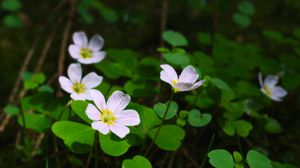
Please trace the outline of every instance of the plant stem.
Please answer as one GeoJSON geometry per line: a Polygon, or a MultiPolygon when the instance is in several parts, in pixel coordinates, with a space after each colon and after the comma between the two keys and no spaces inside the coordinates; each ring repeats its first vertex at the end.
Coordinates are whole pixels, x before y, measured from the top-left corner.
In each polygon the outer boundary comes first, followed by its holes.
{"type": "Polygon", "coordinates": [[[215,133],[213,133],[208,147],[206,154],[203,159],[201,163],[200,168],[204,168],[207,158],[207,155],[211,149],[212,146],[215,138],[215,133]]]}
{"type": "Polygon", "coordinates": [[[99,167],[98,166],[98,133],[96,130],[95,137],[95,143],[94,141],[95,145],[94,143],[95,147],[95,168],[99,167]]]}
{"type": "Polygon", "coordinates": [[[239,148],[241,155],[244,156],[243,148],[241,144],[239,135],[237,134],[236,136],[239,148]]]}
{"type": "Polygon", "coordinates": [[[161,122],[159,126],[158,125],[158,130],[156,131],[152,141],[144,155],[147,156],[151,149],[154,144],[155,141],[158,136],[159,133],[164,121],[166,117],[171,103],[175,94],[172,90],[171,96],[170,97],[165,111],[161,122]]]}

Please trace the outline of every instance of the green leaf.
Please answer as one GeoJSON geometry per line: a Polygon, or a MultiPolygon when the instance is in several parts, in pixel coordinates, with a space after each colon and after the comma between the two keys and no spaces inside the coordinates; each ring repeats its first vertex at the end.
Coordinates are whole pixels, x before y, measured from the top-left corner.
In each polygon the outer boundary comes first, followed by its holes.
{"type": "Polygon", "coordinates": [[[210,122],[212,118],[211,114],[200,113],[200,111],[195,109],[194,109],[190,111],[188,117],[188,122],[191,126],[198,127],[202,127],[210,123],[210,122]]]}
{"type": "Polygon", "coordinates": [[[281,33],[277,31],[269,30],[265,30],[262,32],[264,36],[272,40],[279,42],[283,41],[284,37],[283,37],[282,33],[281,33]]]}
{"type": "MultiPolygon", "coordinates": [[[[154,142],[158,147],[164,150],[173,150],[171,151],[177,150],[180,146],[183,139],[185,135],[185,131],[180,127],[175,125],[163,125],[160,130],[154,142]]],[[[149,133],[150,137],[153,139],[155,135],[158,130],[158,128],[153,128],[149,133]]]]}
{"type": "Polygon", "coordinates": [[[17,115],[19,113],[20,109],[16,106],[14,106],[9,104],[4,107],[4,112],[9,115],[14,116],[12,115],[17,115]]]}
{"type": "Polygon", "coordinates": [[[118,20],[118,16],[116,12],[116,11],[111,8],[110,8],[102,3],[103,2],[95,1],[91,1],[91,7],[92,7],[98,10],[98,11],[102,16],[105,20],[111,23],[113,23],[117,21],[118,20]]]}
{"type": "MultiPolygon", "coordinates": [[[[167,103],[159,103],[155,104],[153,108],[156,113],[159,117],[163,119],[164,116],[166,112],[167,104],[170,102],[165,102],[167,103]]],[[[171,119],[175,116],[176,116],[178,110],[178,106],[176,102],[172,101],[169,107],[167,114],[164,119],[168,120],[171,119]]]]}
{"type": "Polygon", "coordinates": [[[3,2],[2,0],[1,8],[4,10],[11,11],[13,12],[18,10],[21,9],[22,5],[20,1],[18,0],[4,0],[3,2]]]}
{"type": "Polygon", "coordinates": [[[13,28],[18,28],[22,26],[22,22],[19,16],[11,14],[10,15],[6,15],[3,19],[3,24],[8,27],[13,28]]]}
{"type": "Polygon", "coordinates": [[[244,2],[240,2],[238,6],[238,8],[240,11],[241,12],[246,15],[252,15],[256,12],[255,11],[254,7],[252,3],[248,1],[242,1],[244,2]]]}
{"type": "Polygon", "coordinates": [[[38,73],[31,75],[30,79],[24,81],[24,87],[27,89],[32,89],[36,88],[45,81],[46,78],[44,74],[42,73],[38,73]]]}
{"type": "Polygon", "coordinates": [[[92,146],[94,142],[94,136],[95,130],[93,130],[91,126],[84,125],[80,123],[69,121],[57,121],[59,122],[55,122],[52,126],[52,131],[55,135],[64,140],[64,142],[73,152],[78,153],[86,153],[91,150],[92,146]]]}
{"type": "Polygon", "coordinates": [[[226,121],[224,125],[222,127],[223,131],[228,135],[231,136],[235,135],[235,129],[231,121],[226,121]]]}
{"type": "Polygon", "coordinates": [[[214,100],[211,98],[207,96],[201,96],[203,95],[198,96],[196,103],[195,100],[197,96],[195,95],[188,95],[184,97],[186,98],[185,99],[189,104],[194,105],[199,108],[207,108],[211,107],[214,103],[214,100]]]}
{"type": "Polygon", "coordinates": [[[186,46],[188,43],[186,39],[181,33],[172,31],[165,31],[163,34],[163,39],[171,45],[174,46],[186,46]]]}
{"type": "MultiPolygon", "coordinates": [[[[49,128],[50,128],[51,124],[49,120],[46,116],[42,114],[26,113],[24,115],[26,129],[27,128],[34,130],[38,132],[42,132],[49,128]]],[[[24,126],[23,119],[21,115],[18,116],[18,121],[19,125],[24,126]]]]}
{"type": "Polygon", "coordinates": [[[82,119],[88,123],[90,123],[88,124],[92,123],[92,119],[91,121],[86,114],[86,110],[87,106],[89,103],[85,101],[74,100],[76,101],[72,101],[71,106],[72,110],[82,119]]]}
{"type": "Polygon", "coordinates": [[[223,149],[215,149],[217,150],[212,150],[212,151],[208,153],[209,161],[210,164],[216,168],[234,168],[235,163],[234,162],[232,155],[227,151],[223,149]]]}
{"type": "Polygon", "coordinates": [[[259,152],[254,150],[250,150],[247,154],[246,160],[250,167],[251,168],[273,168],[271,164],[271,163],[270,159],[266,156],[259,152]]]}
{"type": "Polygon", "coordinates": [[[243,27],[248,27],[251,23],[251,21],[249,17],[245,15],[239,13],[235,13],[233,16],[233,19],[235,22],[236,23],[240,26],[243,27]]]}
{"type": "Polygon", "coordinates": [[[226,82],[221,79],[217,78],[212,78],[211,81],[218,89],[223,90],[230,90],[230,88],[226,82]]]}
{"type": "Polygon", "coordinates": [[[45,92],[54,93],[54,91],[52,87],[48,85],[43,85],[39,87],[38,90],[40,92],[45,92]]]}
{"type": "Polygon", "coordinates": [[[253,127],[251,123],[247,121],[243,120],[236,120],[238,121],[234,121],[233,124],[234,127],[238,135],[240,135],[242,137],[247,137],[252,129],[253,129],[253,127]]]}
{"type": "Polygon", "coordinates": [[[176,53],[170,52],[172,53],[165,53],[163,54],[163,58],[168,62],[175,65],[186,66],[190,63],[190,58],[185,54],[180,53],[176,53]]]}
{"type": "Polygon", "coordinates": [[[129,143],[127,138],[121,139],[115,136],[114,134],[110,133],[111,134],[104,135],[100,133],[99,135],[100,145],[101,149],[107,154],[113,156],[120,156],[127,152],[130,146],[131,146],[129,143]]]}
{"type": "Polygon", "coordinates": [[[140,155],[137,155],[132,158],[134,159],[125,159],[122,164],[122,168],[152,168],[151,162],[146,158],[140,155]]]}
{"type": "Polygon", "coordinates": [[[280,133],[282,131],[282,127],[281,126],[278,122],[278,121],[273,118],[267,118],[266,123],[264,127],[265,130],[270,133],[275,134],[280,133]]]}
{"type": "Polygon", "coordinates": [[[236,163],[239,163],[243,161],[243,157],[242,156],[239,152],[235,151],[234,150],[233,155],[234,159],[236,163]]]}

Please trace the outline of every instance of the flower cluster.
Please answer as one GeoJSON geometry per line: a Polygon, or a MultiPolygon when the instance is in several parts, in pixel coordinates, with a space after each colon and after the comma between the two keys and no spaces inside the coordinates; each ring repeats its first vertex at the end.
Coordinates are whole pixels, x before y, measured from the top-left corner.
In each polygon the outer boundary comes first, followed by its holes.
{"type": "MultiPolygon", "coordinates": [[[[103,134],[107,134],[111,132],[123,139],[130,131],[129,126],[137,126],[140,122],[140,118],[138,112],[132,109],[124,110],[130,101],[130,96],[120,91],[114,91],[107,101],[107,103],[102,93],[94,88],[101,84],[103,77],[98,75],[94,72],[88,73],[86,76],[82,77],[82,73],[81,64],[89,64],[101,62],[105,57],[105,52],[100,50],[102,49],[104,42],[103,38],[99,35],[95,35],[88,41],[86,34],[83,32],[75,32],[73,35],[73,40],[74,44],[69,45],[69,52],[72,58],[78,61],[78,63],[73,63],[68,66],[68,78],[64,76],[59,76],[59,82],[62,89],[69,93],[71,98],[74,100],[89,100],[93,103],[89,103],[86,109],[86,115],[92,120],[91,127],[103,134]]],[[[174,68],[166,63],[160,66],[162,70],[160,73],[160,79],[165,82],[171,85],[174,92],[182,92],[194,90],[200,87],[206,80],[198,80],[199,75],[194,67],[190,65],[184,68],[179,76],[177,74],[174,68]]],[[[278,76],[268,75],[263,82],[262,75],[259,73],[259,80],[262,92],[273,100],[276,101],[281,101],[283,97],[287,95],[287,91],[281,87],[276,85],[279,79],[278,76]]]]}
{"type": "Polygon", "coordinates": [[[91,125],[93,129],[97,130],[103,134],[107,134],[111,131],[119,137],[124,138],[130,131],[127,126],[137,126],[140,122],[139,114],[134,110],[130,109],[128,110],[124,110],[130,101],[130,96],[120,91],[116,91],[111,95],[106,104],[103,94],[94,88],[101,84],[103,77],[98,75],[94,72],[89,73],[82,78],[82,69],[80,64],[87,64],[98,63],[105,58],[105,52],[101,50],[104,44],[103,38],[99,35],[95,35],[88,41],[86,34],[83,32],[75,32],[73,35],[73,40],[74,44],[69,45],[69,55],[80,63],[73,63],[69,65],[67,73],[69,78],[62,76],[59,77],[59,82],[63,90],[70,93],[70,97],[74,100],[90,100],[95,104],[89,103],[86,110],[86,115],[93,121],[91,125]]]}

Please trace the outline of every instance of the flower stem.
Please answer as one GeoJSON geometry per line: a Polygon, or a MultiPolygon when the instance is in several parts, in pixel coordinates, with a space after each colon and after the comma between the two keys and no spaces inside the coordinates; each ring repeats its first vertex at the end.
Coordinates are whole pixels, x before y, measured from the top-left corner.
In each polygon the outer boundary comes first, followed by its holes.
{"type": "Polygon", "coordinates": [[[240,136],[237,134],[236,136],[239,148],[241,155],[244,156],[243,149],[243,148],[240,141],[240,136]]]}
{"type": "Polygon", "coordinates": [[[151,149],[154,144],[154,143],[157,138],[159,133],[164,121],[165,121],[170,105],[174,97],[175,94],[172,90],[172,92],[169,99],[167,106],[165,111],[161,122],[159,126],[158,125],[158,130],[156,131],[152,141],[144,155],[147,156],[151,149]]]}
{"type": "Polygon", "coordinates": [[[213,144],[215,137],[215,133],[213,133],[208,147],[206,154],[203,159],[201,163],[200,168],[203,168],[205,165],[207,159],[207,155],[209,152],[213,144]]]}
{"type": "Polygon", "coordinates": [[[95,143],[94,141],[95,145],[94,143],[95,147],[95,168],[99,167],[98,166],[98,133],[96,130],[95,137],[95,143]]]}

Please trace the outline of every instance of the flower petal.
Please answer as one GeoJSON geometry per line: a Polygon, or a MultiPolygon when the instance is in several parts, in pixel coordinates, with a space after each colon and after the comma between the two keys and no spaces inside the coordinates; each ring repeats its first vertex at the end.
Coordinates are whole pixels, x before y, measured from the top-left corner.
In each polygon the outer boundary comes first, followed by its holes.
{"type": "Polygon", "coordinates": [[[88,42],[86,34],[83,32],[75,32],[73,35],[73,42],[79,47],[87,47],[88,42]]]}
{"type": "Polygon", "coordinates": [[[173,67],[167,64],[164,64],[159,66],[167,73],[164,75],[168,76],[170,81],[175,80],[176,80],[177,82],[178,78],[177,74],[173,67]]]}
{"type": "Polygon", "coordinates": [[[190,65],[186,67],[185,67],[179,77],[179,78],[178,82],[187,83],[195,83],[199,76],[194,67],[190,65]]]}
{"type": "Polygon", "coordinates": [[[92,99],[95,104],[101,111],[106,109],[106,104],[105,99],[103,95],[100,91],[93,89],[91,91],[90,89],[90,94],[92,98],[92,99]]]}
{"type": "Polygon", "coordinates": [[[140,118],[138,113],[136,112],[138,111],[133,110],[129,109],[131,110],[124,110],[121,112],[116,116],[117,118],[117,122],[126,126],[135,126],[139,124],[140,122],[140,118]]]}
{"type": "Polygon", "coordinates": [[[59,78],[59,82],[62,89],[67,92],[70,93],[74,92],[72,90],[73,83],[72,85],[72,83],[69,79],[63,76],[60,76],[59,78]]]}
{"type": "Polygon", "coordinates": [[[125,126],[115,122],[113,125],[109,125],[110,130],[116,135],[121,138],[123,138],[130,132],[129,128],[128,128],[125,126]]]}
{"type": "Polygon", "coordinates": [[[97,86],[102,82],[103,78],[103,77],[98,75],[94,72],[92,72],[88,74],[84,77],[83,78],[81,83],[85,85],[86,88],[93,88],[97,86]]]}
{"type": "Polygon", "coordinates": [[[182,91],[189,91],[193,89],[191,88],[195,85],[192,83],[178,83],[175,85],[175,89],[178,89],[175,91],[179,92],[178,91],[184,92],[182,91]]]}
{"type": "Polygon", "coordinates": [[[261,72],[259,72],[258,77],[260,86],[263,87],[263,83],[262,76],[261,72]]]}
{"type": "Polygon", "coordinates": [[[194,90],[200,87],[205,81],[206,80],[201,80],[197,82],[192,86],[191,90],[194,90]]]}
{"type": "Polygon", "coordinates": [[[165,82],[170,84],[171,86],[175,86],[174,85],[171,80],[170,77],[166,71],[161,71],[160,74],[160,79],[165,82]]]}
{"type": "Polygon", "coordinates": [[[68,68],[68,75],[72,83],[78,82],[80,83],[82,76],[82,72],[81,65],[78,63],[72,63],[74,64],[70,64],[68,68]]]}
{"type": "Polygon", "coordinates": [[[106,53],[102,51],[98,52],[94,52],[92,57],[90,58],[82,58],[81,56],[78,60],[78,62],[82,63],[83,64],[89,64],[98,63],[104,59],[106,55],[106,53]]]}
{"type": "Polygon", "coordinates": [[[89,97],[86,93],[82,93],[78,94],[74,92],[75,93],[73,93],[69,96],[74,100],[85,100],[89,98],[89,97]]]}
{"type": "Polygon", "coordinates": [[[101,116],[100,118],[101,114],[100,111],[92,104],[88,104],[87,108],[86,109],[86,114],[88,117],[90,119],[94,121],[98,121],[101,120],[101,116]]]}
{"type": "Polygon", "coordinates": [[[279,77],[275,75],[269,75],[265,78],[264,83],[264,85],[268,86],[271,90],[278,82],[279,78],[279,77]]]}
{"type": "Polygon", "coordinates": [[[101,133],[105,135],[109,133],[109,129],[108,125],[105,124],[101,121],[96,121],[98,122],[93,122],[91,125],[93,129],[97,130],[101,133]]]}
{"type": "Polygon", "coordinates": [[[98,51],[102,48],[104,44],[104,39],[99,35],[97,34],[93,36],[90,40],[88,46],[88,48],[92,50],[93,51],[98,51]]]}
{"type": "Polygon", "coordinates": [[[71,46],[70,44],[68,50],[70,55],[71,55],[72,58],[76,59],[80,58],[80,48],[77,46],[73,44],[71,46]]]}
{"type": "Polygon", "coordinates": [[[130,100],[131,99],[129,95],[124,93],[121,91],[114,91],[108,100],[107,105],[107,109],[111,110],[113,113],[117,113],[120,112],[125,109],[125,107],[129,104],[130,100]]]}
{"type": "Polygon", "coordinates": [[[286,96],[288,92],[286,90],[279,86],[277,86],[273,88],[272,93],[272,97],[285,97],[286,96]]]}

